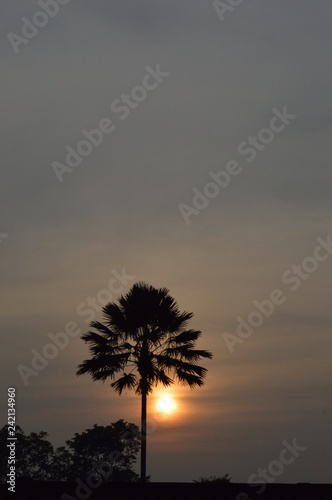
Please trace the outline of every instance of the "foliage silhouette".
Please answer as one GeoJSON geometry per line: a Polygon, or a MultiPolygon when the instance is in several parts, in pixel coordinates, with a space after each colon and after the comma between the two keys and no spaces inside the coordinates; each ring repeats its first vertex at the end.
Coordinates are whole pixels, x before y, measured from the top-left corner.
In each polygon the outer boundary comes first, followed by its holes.
{"type": "Polygon", "coordinates": [[[103,470],[106,481],[138,481],[138,475],[134,472],[133,467],[136,461],[136,456],[140,448],[140,436],[138,427],[134,424],[128,423],[120,420],[105,427],[95,424],[92,429],[88,429],[80,434],[76,433],[73,439],[65,441],[68,447],[72,462],[70,479],[74,479],[78,476],[82,478],[86,477],[90,474],[99,474],[103,470]]]}
{"type": "MultiPolygon", "coordinates": [[[[15,435],[16,439],[15,444],[16,451],[15,462],[15,472],[18,477],[29,477],[38,480],[48,480],[52,478],[52,464],[54,452],[53,446],[47,439],[48,433],[44,431],[37,433],[33,432],[28,435],[25,434],[21,427],[17,425],[15,429],[15,435]]],[[[8,424],[0,429],[0,449],[4,451],[0,454],[0,482],[6,482],[8,470],[7,442],[8,434],[8,424]]]]}
{"type": "Polygon", "coordinates": [[[118,303],[109,303],[103,307],[104,323],[93,321],[90,325],[95,331],[90,331],[81,337],[85,342],[90,344],[91,359],[85,360],[78,368],[77,375],[90,374],[94,380],[100,380],[104,382],[109,378],[115,380],[110,384],[120,396],[125,389],[134,389],[141,397],[141,481],[146,482],[146,416],[147,396],[159,382],[166,387],[170,386],[175,380],[192,388],[202,385],[207,369],[197,365],[200,358],[213,358],[210,351],[194,349],[195,343],[202,333],[198,330],[186,329],[188,321],[194,314],[185,311],[181,313],[175,301],[166,288],[157,289],[142,282],[134,283],[130,291],[118,299],[118,303]],[[119,378],[114,377],[120,373],[119,378]]]}
{"type": "MultiPolygon", "coordinates": [[[[16,426],[16,442],[15,472],[17,477],[44,481],[53,480],[59,481],[74,480],[78,477],[82,479],[92,475],[101,475],[103,482],[116,481],[136,482],[139,478],[133,469],[140,446],[140,435],[138,427],[134,424],[120,420],[105,427],[95,424],[92,429],[88,429],[80,434],[76,433],[72,439],[66,441],[66,446],[62,446],[54,450],[53,446],[47,439],[48,433],[43,431],[39,433],[31,433],[27,436],[20,427],[16,426]]],[[[0,456],[0,482],[5,483],[7,479],[8,467],[8,456],[6,447],[8,434],[8,427],[6,424],[0,431],[0,449],[3,451],[0,456]]]]}
{"type": "Polygon", "coordinates": [[[194,480],[195,483],[229,483],[231,482],[231,478],[228,473],[221,477],[216,477],[215,475],[207,477],[200,477],[199,480],[194,480]]]}

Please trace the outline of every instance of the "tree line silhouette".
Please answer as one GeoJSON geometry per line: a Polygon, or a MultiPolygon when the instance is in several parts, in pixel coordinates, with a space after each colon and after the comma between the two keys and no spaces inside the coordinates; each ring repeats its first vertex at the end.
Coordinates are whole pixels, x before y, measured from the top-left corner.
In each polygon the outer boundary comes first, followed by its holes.
{"type": "MultiPolygon", "coordinates": [[[[97,424],[81,433],[75,433],[72,439],[67,440],[65,446],[61,446],[55,449],[49,441],[47,432],[43,431],[36,433],[25,434],[21,427],[16,426],[16,477],[27,477],[32,479],[45,481],[49,480],[68,481],[74,480],[78,477],[84,479],[89,475],[102,476],[103,481],[139,481],[139,476],[134,472],[134,467],[140,447],[140,434],[139,429],[135,424],[126,422],[122,419],[105,427],[97,424]]],[[[0,482],[6,482],[6,475],[8,471],[7,462],[8,456],[6,447],[8,434],[8,427],[6,424],[0,431],[0,482]]]]}
{"type": "MultiPolygon", "coordinates": [[[[48,439],[48,433],[44,431],[36,433],[25,434],[20,426],[16,426],[16,445],[17,449],[16,464],[16,474],[18,478],[28,478],[40,481],[74,481],[77,477],[82,479],[93,476],[97,479],[99,475],[104,482],[137,482],[141,479],[134,469],[141,443],[141,438],[139,429],[135,424],[126,422],[121,419],[108,426],[95,425],[81,433],[75,433],[74,437],[66,441],[66,445],[54,448],[48,439]]],[[[0,428],[0,482],[5,483],[7,479],[7,461],[6,446],[8,434],[8,424],[0,428]]],[[[199,478],[193,481],[199,483],[216,482],[229,483],[231,479],[228,473],[221,477],[212,476],[199,478]]],[[[145,479],[150,480],[149,476],[145,479]]]]}

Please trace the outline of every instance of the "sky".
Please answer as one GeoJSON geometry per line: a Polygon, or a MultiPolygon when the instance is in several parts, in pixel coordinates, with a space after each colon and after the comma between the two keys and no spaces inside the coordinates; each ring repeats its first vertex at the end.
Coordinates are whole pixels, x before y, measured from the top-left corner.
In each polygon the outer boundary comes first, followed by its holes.
{"type": "Polygon", "coordinates": [[[101,319],[101,306],[127,292],[137,280],[168,289],[182,310],[194,312],[190,327],[203,331],[197,347],[212,351],[214,359],[201,362],[209,370],[203,387],[194,390],[174,384],[170,392],[178,403],[175,414],[163,417],[154,408],[160,388],[149,399],[150,424],[147,469],[152,481],[191,481],[202,476],[230,474],[234,482],[247,482],[260,468],[269,470],[273,482],[331,482],[331,352],[332,235],[330,142],[332,125],[331,90],[332,5],[324,0],[232,1],[72,0],[60,3],[12,0],[3,4],[0,25],[2,70],[1,93],[2,174],[0,188],[1,333],[5,340],[1,364],[2,421],[6,423],[6,388],[16,387],[17,423],[27,433],[45,430],[55,447],[95,424],[107,425],[121,418],[139,425],[141,400],[131,392],[119,397],[108,384],[75,375],[78,365],[90,355],[81,337],[91,319],[101,319]],[[294,460],[278,468],[285,445],[295,443],[301,448],[294,460]],[[32,359],[44,351],[50,357],[45,361],[32,359]],[[65,347],[55,348],[53,340],[61,337],[65,347]]]}

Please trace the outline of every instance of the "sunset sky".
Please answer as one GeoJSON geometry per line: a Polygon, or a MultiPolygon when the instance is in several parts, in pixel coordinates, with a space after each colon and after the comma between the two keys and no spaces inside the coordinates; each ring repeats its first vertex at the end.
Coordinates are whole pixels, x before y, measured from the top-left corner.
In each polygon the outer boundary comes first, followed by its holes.
{"type": "Polygon", "coordinates": [[[27,433],[45,430],[55,447],[95,424],[107,425],[121,418],[139,425],[141,400],[131,392],[119,397],[108,384],[75,375],[78,365],[90,355],[79,334],[87,331],[90,319],[101,319],[100,307],[128,291],[137,280],[168,289],[181,309],[195,313],[189,327],[203,331],[197,347],[212,351],[214,360],[202,360],[208,372],[204,387],[193,390],[176,384],[169,392],[177,402],[173,413],[165,415],[155,410],[160,388],[149,399],[150,430],[148,441],[147,471],[153,481],[191,481],[202,476],[230,474],[234,482],[247,482],[250,476],[279,458],[283,440],[306,448],[275,478],[275,482],[331,482],[332,374],[331,306],[332,284],[331,145],[332,119],[331,92],[332,5],[325,0],[254,0],[238,2],[224,0],[227,10],[211,0],[126,0],[72,0],[47,13],[46,1],[12,0],[1,7],[1,91],[2,179],[0,185],[0,289],[2,346],[1,387],[4,426],[7,387],[17,388],[17,423],[27,433]],[[66,347],[49,349],[47,365],[34,370],[32,360],[60,332],[68,331],[66,347]]]}

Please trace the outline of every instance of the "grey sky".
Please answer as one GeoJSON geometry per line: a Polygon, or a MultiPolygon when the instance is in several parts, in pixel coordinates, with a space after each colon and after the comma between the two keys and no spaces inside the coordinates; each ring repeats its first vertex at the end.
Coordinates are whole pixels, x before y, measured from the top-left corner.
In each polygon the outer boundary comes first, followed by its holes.
{"type": "Polygon", "coordinates": [[[148,443],[148,471],[154,481],[191,480],[200,476],[231,474],[234,481],[247,481],[249,475],[278,456],[284,439],[297,441],[308,449],[275,480],[282,482],[330,482],[331,450],[326,446],[331,436],[331,287],[332,257],[319,263],[318,268],[293,293],[281,276],[313,254],[319,236],[324,240],[331,234],[331,33],[331,4],[326,1],[244,1],[220,21],[212,1],[70,1],[26,44],[21,44],[16,55],[6,35],[11,32],[21,35],[23,15],[31,20],[40,7],[37,1],[13,1],[3,4],[0,25],[2,70],[1,85],[2,180],[0,184],[1,234],[9,234],[0,244],[2,330],[7,342],[3,351],[1,387],[17,386],[19,424],[26,432],[47,430],[55,446],[95,423],[105,425],[119,418],[139,423],[139,399],[129,395],[119,399],[109,387],[75,375],[76,367],[89,353],[79,337],[72,338],[65,349],[25,387],[17,371],[17,364],[31,364],[31,349],[41,350],[48,341],[47,332],[61,332],[69,320],[76,322],[83,333],[89,326],[77,312],[77,306],[106,288],[115,270],[135,277],[122,289],[125,293],[137,279],[168,288],[181,307],[195,313],[191,325],[203,331],[201,346],[214,352],[205,387],[196,391],[180,388],[177,393],[183,402],[183,419],[158,423],[148,443]],[[238,315],[246,319],[254,308],[253,301],[264,301],[278,287],[287,298],[243,344],[237,344],[231,355],[222,334],[236,332],[238,315]],[[60,184],[51,163],[65,163],[66,145],[75,149],[84,136],[81,131],[95,129],[103,118],[111,119],[116,128],[71,173],[65,174],[60,184]],[[237,160],[242,171],[186,225],[178,204],[192,205],[194,187],[202,192],[212,172],[224,171],[229,160],[237,160]],[[237,151],[240,144],[269,125],[274,110],[285,108],[296,117],[250,162],[237,151]],[[110,104],[142,83],[148,67],[155,68],[170,74],[122,121],[110,104]]]}

